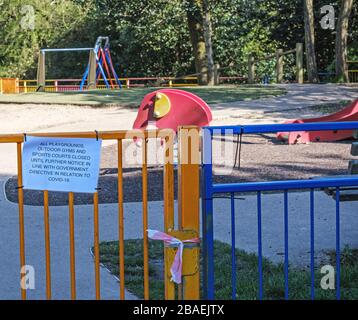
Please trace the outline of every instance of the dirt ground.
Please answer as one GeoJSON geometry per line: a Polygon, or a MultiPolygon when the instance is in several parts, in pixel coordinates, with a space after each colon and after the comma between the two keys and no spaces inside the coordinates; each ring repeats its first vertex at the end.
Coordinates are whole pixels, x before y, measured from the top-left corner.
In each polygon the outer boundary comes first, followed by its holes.
{"type": "MultiPolygon", "coordinates": [[[[316,176],[339,175],[347,173],[348,163],[350,156],[350,142],[318,143],[290,146],[276,140],[274,135],[243,136],[240,161],[241,167],[232,170],[236,148],[236,140],[229,139],[223,144],[231,147],[232,153],[227,158],[231,159],[224,168],[228,172],[214,176],[214,182],[261,181],[291,179],[305,179],[316,176]]],[[[102,107],[38,104],[0,104],[0,133],[62,132],[130,129],[138,111],[118,106],[102,107]]],[[[316,87],[299,86],[290,89],[288,94],[282,97],[217,105],[212,105],[213,120],[211,125],[281,123],[288,119],[316,117],[322,115],[317,109],[310,107],[312,101],[327,102],[355,97],[358,91],[350,88],[320,86],[316,87]]],[[[115,203],[117,199],[117,152],[115,142],[103,141],[101,168],[99,183],[99,199],[101,203],[115,203]]],[[[140,165],[136,167],[127,166],[123,171],[124,183],[124,202],[141,201],[142,174],[140,165]]],[[[162,200],[162,167],[149,167],[148,178],[150,185],[148,200],[162,200]]],[[[25,191],[25,204],[41,205],[43,197],[40,191],[25,191]]],[[[13,177],[6,184],[6,194],[10,201],[17,201],[16,181],[13,177]]],[[[67,203],[67,194],[50,192],[50,205],[62,205],[67,203]]],[[[93,197],[83,194],[75,194],[75,204],[91,203],[93,197]]],[[[215,163],[220,165],[215,169],[222,169],[222,160],[218,152],[212,156],[215,163]]],[[[5,146],[0,146],[2,154],[16,158],[16,154],[9,154],[5,146]]],[[[7,170],[2,170],[13,174],[17,171],[14,166],[7,170]]],[[[6,159],[0,159],[0,165],[6,165],[6,159]]],[[[214,146],[213,150],[221,150],[214,146]]]]}
{"type": "MultiPolygon", "coordinates": [[[[274,135],[248,135],[243,137],[241,151],[240,168],[238,168],[238,155],[235,169],[233,169],[234,161],[229,161],[224,168],[219,153],[213,154],[214,169],[217,173],[214,178],[214,182],[221,183],[253,181],[263,181],[293,179],[307,179],[317,176],[339,175],[347,174],[348,162],[351,158],[350,153],[351,141],[328,143],[317,143],[294,145],[289,145],[276,139],[274,135]]],[[[117,145],[111,145],[103,148],[102,152],[101,167],[99,182],[99,203],[114,203],[118,202],[117,189],[117,145]]],[[[138,166],[123,169],[124,187],[124,202],[140,202],[142,198],[142,168],[138,166]]],[[[150,186],[148,194],[148,201],[163,200],[163,171],[161,166],[150,166],[148,170],[148,182],[150,186]]],[[[42,191],[34,191],[24,190],[25,204],[32,205],[43,205],[42,191]]],[[[9,200],[13,202],[17,202],[17,181],[15,176],[6,183],[6,193],[9,200]]],[[[66,205],[68,200],[68,193],[50,192],[50,205],[66,205]]],[[[75,204],[85,204],[92,203],[92,196],[87,194],[75,194],[75,204]]],[[[232,146],[231,154],[234,159],[236,148],[236,140],[229,139],[223,143],[223,149],[227,143],[232,146]]],[[[175,169],[175,186],[177,183],[177,175],[175,169]]],[[[213,144],[220,142],[218,138],[213,144]]]]}

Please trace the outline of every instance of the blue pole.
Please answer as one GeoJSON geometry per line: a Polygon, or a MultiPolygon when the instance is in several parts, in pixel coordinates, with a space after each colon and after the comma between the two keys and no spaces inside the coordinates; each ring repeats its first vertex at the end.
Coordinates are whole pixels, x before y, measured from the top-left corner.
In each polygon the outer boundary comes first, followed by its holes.
{"type": "Polygon", "coordinates": [[[110,86],[108,82],[103,69],[101,63],[100,64],[97,54],[96,56],[96,60],[98,64],[98,67],[101,73],[106,86],[109,90],[110,86]]]}
{"type": "Polygon", "coordinates": [[[214,292],[214,250],[213,209],[212,186],[212,136],[210,131],[203,129],[203,150],[202,155],[203,159],[202,174],[203,178],[202,201],[203,208],[202,209],[202,218],[203,248],[203,282],[204,298],[213,300],[215,295],[214,292]]]}
{"type": "Polygon", "coordinates": [[[311,282],[311,300],[314,300],[315,294],[315,283],[314,285],[315,280],[315,276],[314,271],[315,271],[314,252],[315,251],[314,244],[314,190],[312,187],[310,190],[310,262],[311,282]]]}
{"type": "Polygon", "coordinates": [[[235,232],[235,204],[234,193],[231,193],[231,249],[232,275],[232,299],[236,301],[236,259],[235,232]]]}
{"type": "Polygon", "coordinates": [[[81,81],[80,87],[80,91],[83,91],[83,88],[89,72],[89,65],[87,65],[86,69],[81,81]]]}
{"type": "Polygon", "coordinates": [[[289,296],[289,284],[288,280],[289,270],[288,247],[288,192],[286,189],[284,192],[284,242],[285,250],[284,252],[285,256],[284,265],[285,285],[285,300],[288,300],[289,296]]]}
{"type": "Polygon", "coordinates": [[[258,217],[257,221],[258,225],[258,263],[259,283],[259,300],[263,300],[263,278],[262,257],[262,212],[261,195],[261,191],[257,191],[257,207],[258,217]]]}
{"type": "Polygon", "coordinates": [[[122,86],[117,74],[114,68],[112,60],[109,53],[108,54],[109,48],[106,48],[105,51],[105,56],[107,60],[107,62],[109,65],[114,76],[118,86],[119,86],[120,89],[122,89],[122,86]]]}
{"type": "Polygon", "coordinates": [[[338,186],[336,189],[336,300],[340,300],[341,296],[340,287],[340,190],[338,186]]]}

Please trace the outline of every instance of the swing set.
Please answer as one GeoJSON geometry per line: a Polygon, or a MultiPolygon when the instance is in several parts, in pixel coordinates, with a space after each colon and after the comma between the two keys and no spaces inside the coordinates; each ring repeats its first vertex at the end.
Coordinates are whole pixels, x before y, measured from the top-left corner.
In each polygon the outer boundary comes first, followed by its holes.
{"type": "Polygon", "coordinates": [[[45,54],[48,52],[58,52],[89,51],[89,61],[81,81],[79,89],[81,92],[85,89],[90,90],[95,89],[99,81],[102,78],[107,89],[114,89],[118,88],[122,90],[122,86],[114,67],[111,56],[109,42],[109,37],[103,37],[101,36],[97,38],[94,48],[67,48],[41,49],[40,51],[37,74],[37,91],[45,91],[46,78],[45,77],[45,54]]]}

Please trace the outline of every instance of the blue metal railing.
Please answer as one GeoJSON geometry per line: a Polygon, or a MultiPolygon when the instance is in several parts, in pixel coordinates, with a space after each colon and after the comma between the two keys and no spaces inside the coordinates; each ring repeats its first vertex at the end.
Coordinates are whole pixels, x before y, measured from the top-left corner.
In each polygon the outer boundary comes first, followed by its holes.
{"type": "Polygon", "coordinates": [[[315,298],[314,274],[315,270],[314,256],[315,238],[314,220],[315,212],[314,193],[315,189],[330,187],[336,188],[336,236],[336,298],[340,299],[341,295],[340,280],[340,257],[341,253],[340,242],[340,187],[353,186],[358,186],[358,176],[325,178],[309,180],[290,180],[263,182],[252,182],[217,184],[213,184],[212,149],[212,140],[214,135],[237,134],[255,134],[285,132],[306,131],[345,130],[358,130],[358,122],[341,122],[298,124],[280,124],[233,126],[215,126],[203,128],[202,177],[202,212],[203,244],[203,281],[204,299],[215,299],[214,272],[214,223],[213,200],[215,194],[229,193],[231,197],[231,262],[232,299],[236,299],[235,222],[235,214],[234,193],[239,192],[257,192],[258,268],[258,298],[262,300],[264,295],[263,280],[262,224],[262,191],[284,191],[284,281],[285,299],[289,298],[289,277],[288,238],[289,233],[288,226],[289,213],[288,196],[289,190],[306,189],[310,191],[310,284],[311,299],[315,298]]]}

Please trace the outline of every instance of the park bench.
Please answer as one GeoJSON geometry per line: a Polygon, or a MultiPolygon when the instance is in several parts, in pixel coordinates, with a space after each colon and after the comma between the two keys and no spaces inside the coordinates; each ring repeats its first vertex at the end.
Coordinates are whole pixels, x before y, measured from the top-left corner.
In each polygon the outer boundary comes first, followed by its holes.
{"type": "MultiPolygon", "coordinates": [[[[341,187],[339,194],[339,201],[358,201],[358,187],[350,186],[352,187],[341,187]]],[[[334,177],[336,178],[345,178],[349,177],[354,174],[358,174],[358,160],[350,160],[348,166],[348,175],[340,175],[334,177]]],[[[358,156],[358,141],[352,142],[351,151],[351,155],[358,156]]],[[[326,193],[336,199],[336,188],[332,187],[329,187],[324,189],[326,193]]],[[[328,179],[333,177],[331,176],[326,176],[324,177],[315,177],[311,179],[328,179]]],[[[354,138],[358,140],[358,129],[354,133],[354,138]]]]}

